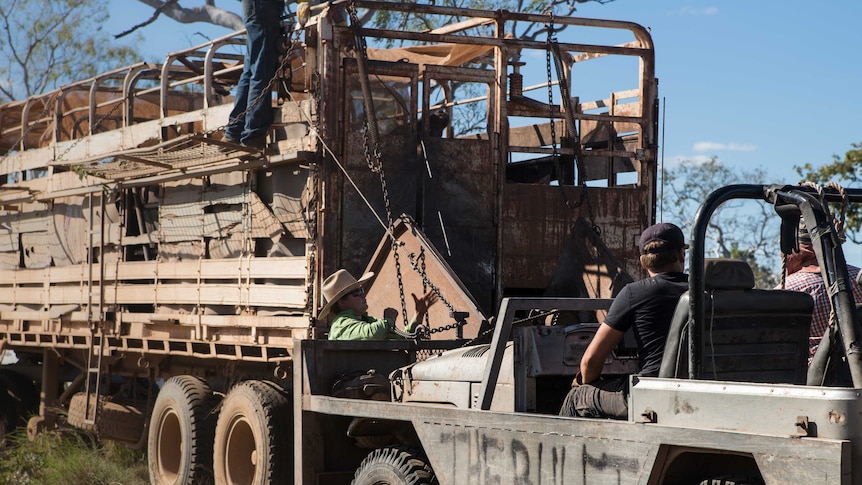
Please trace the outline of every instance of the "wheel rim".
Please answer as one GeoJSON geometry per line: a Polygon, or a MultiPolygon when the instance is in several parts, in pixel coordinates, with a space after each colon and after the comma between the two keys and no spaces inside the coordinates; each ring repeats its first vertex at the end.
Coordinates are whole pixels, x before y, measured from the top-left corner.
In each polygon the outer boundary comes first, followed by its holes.
{"type": "Polygon", "coordinates": [[[230,426],[226,444],[225,457],[226,475],[230,485],[253,485],[258,463],[258,456],[256,442],[253,430],[248,421],[242,416],[237,416],[232,422],[230,426]]]}
{"type": "Polygon", "coordinates": [[[180,468],[182,461],[182,436],[180,428],[180,420],[176,413],[172,409],[168,409],[162,416],[159,422],[159,431],[157,459],[158,469],[159,475],[165,479],[168,483],[173,483],[179,475],[180,468]]]}

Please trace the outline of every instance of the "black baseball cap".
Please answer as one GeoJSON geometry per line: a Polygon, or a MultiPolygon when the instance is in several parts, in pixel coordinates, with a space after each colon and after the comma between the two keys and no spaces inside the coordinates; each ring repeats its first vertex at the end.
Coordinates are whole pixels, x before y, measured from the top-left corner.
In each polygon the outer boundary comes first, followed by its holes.
{"type": "Polygon", "coordinates": [[[644,230],[640,237],[638,246],[641,254],[656,253],[674,250],[685,249],[689,247],[685,242],[682,230],[677,226],[671,223],[660,223],[650,226],[644,230]],[[645,251],[644,248],[650,242],[660,242],[661,244],[655,247],[645,251]]]}

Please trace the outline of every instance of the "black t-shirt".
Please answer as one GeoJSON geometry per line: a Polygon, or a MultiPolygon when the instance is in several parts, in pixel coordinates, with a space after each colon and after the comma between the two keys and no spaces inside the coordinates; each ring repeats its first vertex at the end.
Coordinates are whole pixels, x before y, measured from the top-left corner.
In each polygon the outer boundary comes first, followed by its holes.
{"type": "Polygon", "coordinates": [[[688,288],[688,274],[676,273],[663,273],[629,284],[623,288],[613,302],[604,322],[616,330],[624,332],[633,327],[639,351],[640,361],[639,376],[658,376],[669,327],[679,298],[688,288]]]}

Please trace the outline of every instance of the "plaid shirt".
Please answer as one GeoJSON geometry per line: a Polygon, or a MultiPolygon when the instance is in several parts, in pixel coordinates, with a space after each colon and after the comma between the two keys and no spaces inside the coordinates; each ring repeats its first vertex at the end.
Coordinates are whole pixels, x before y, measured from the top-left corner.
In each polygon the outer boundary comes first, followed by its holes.
{"type": "MultiPolygon", "coordinates": [[[[805,292],[811,295],[814,301],[814,307],[810,329],[809,342],[809,364],[829,324],[831,305],[819,267],[815,266],[808,266],[786,277],[785,290],[805,292]]],[[[857,277],[860,269],[853,266],[847,265],[854,299],[857,304],[862,302],[862,288],[857,282],[857,277]]]]}

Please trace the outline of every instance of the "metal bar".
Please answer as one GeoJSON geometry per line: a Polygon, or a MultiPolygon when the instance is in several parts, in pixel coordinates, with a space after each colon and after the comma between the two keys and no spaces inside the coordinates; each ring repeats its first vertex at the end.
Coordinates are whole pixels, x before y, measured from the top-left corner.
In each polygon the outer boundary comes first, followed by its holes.
{"type": "Polygon", "coordinates": [[[480,392],[479,409],[489,411],[497,381],[505,347],[510,335],[513,322],[513,317],[516,311],[531,310],[544,310],[557,309],[561,311],[596,310],[606,310],[612,300],[608,299],[566,298],[548,298],[536,297],[532,298],[503,298],[498,313],[491,345],[491,358],[487,361],[483,376],[480,392]]]}

